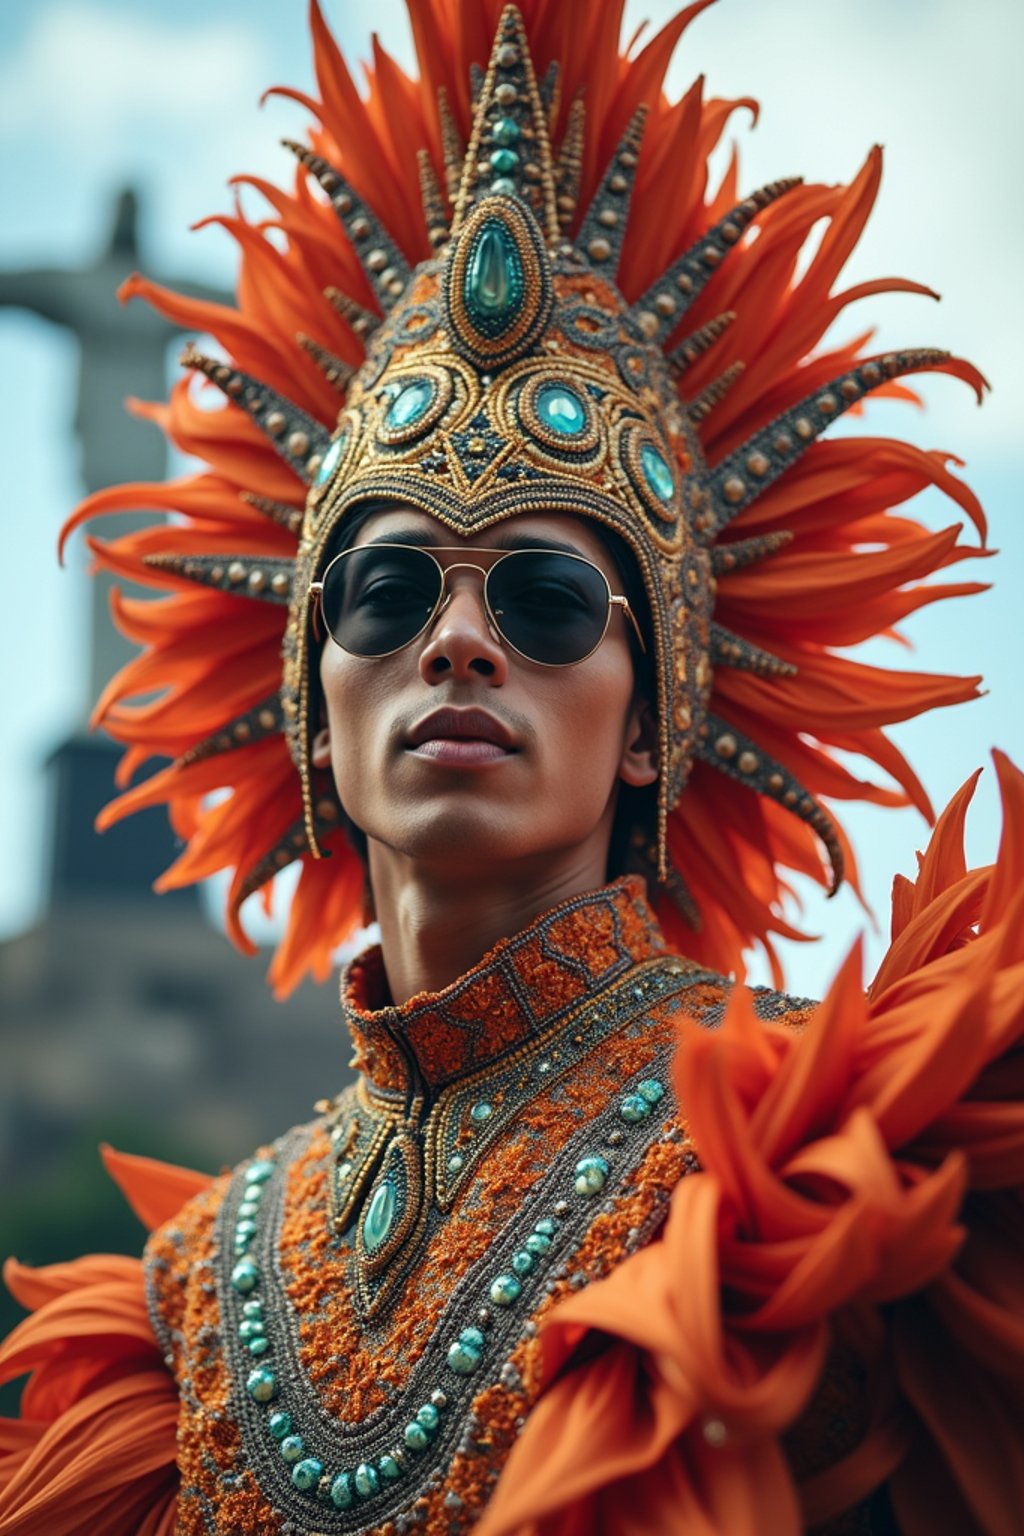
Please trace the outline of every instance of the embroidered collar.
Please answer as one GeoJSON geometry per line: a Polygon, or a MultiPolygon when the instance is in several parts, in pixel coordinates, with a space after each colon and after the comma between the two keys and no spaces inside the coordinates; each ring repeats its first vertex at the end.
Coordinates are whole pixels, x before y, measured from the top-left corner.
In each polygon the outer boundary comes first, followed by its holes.
{"type": "Polygon", "coordinates": [[[354,1064],[382,1093],[431,1096],[461,1077],[476,1072],[527,1044],[588,996],[636,964],[666,951],[665,941],[645,899],[643,880],[628,876],[600,890],[569,899],[539,917],[516,936],[501,940],[474,968],[440,992],[419,994],[400,1006],[379,1004],[387,989],[380,946],[373,946],[352,962],[342,979],[342,1008],[356,1051],[354,1064]]]}

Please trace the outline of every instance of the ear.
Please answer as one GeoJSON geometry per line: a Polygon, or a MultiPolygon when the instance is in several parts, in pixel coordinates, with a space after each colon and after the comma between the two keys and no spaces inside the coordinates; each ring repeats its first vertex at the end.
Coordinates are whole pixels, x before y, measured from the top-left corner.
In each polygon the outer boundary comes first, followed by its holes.
{"type": "Polygon", "coordinates": [[[633,787],[642,787],[654,783],[658,776],[657,730],[653,714],[646,700],[641,698],[634,703],[626,722],[625,743],[619,769],[619,778],[625,783],[633,787]]]}
{"type": "Polygon", "coordinates": [[[329,728],[323,725],[317,733],[313,740],[311,751],[311,759],[313,766],[319,769],[329,768],[331,764],[331,750],[329,728]]]}

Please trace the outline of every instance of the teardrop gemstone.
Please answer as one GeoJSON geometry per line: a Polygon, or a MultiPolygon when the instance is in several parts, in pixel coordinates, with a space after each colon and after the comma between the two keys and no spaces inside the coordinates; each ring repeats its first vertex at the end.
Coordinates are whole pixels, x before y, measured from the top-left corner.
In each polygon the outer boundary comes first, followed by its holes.
{"type": "Polygon", "coordinates": [[[486,335],[492,337],[502,334],[513,322],[521,309],[524,289],[522,263],[515,243],[505,225],[496,218],[485,222],[479,233],[466,268],[463,297],[470,318],[475,326],[486,335]]]}
{"type": "Polygon", "coordinates": [[[395,1184],[389,1179],[385,1179],[377,1188],[371,1200],[363,1220],[362,1232],[363,1242],[367,1252],[373,1253],[385,1242],[391,1230],[394,1220],[397,1202],[395,1184]]]}

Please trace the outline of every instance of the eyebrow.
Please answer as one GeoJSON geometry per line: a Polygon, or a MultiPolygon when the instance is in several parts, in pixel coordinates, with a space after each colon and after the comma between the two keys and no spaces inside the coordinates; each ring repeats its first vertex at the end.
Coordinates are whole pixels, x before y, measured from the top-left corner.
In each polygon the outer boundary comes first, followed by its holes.
{"type": "MultiPolygon", "coordinates": [[[[507,552],[526,549],[539,549],[579,556],[582,552],[570,544],[547,536],[525,534],[510,529],[500,533],[495,544],[487,548],[497,548],[507,552]]],[[[445,545],[444,536],[433,531],[405,530],[399,528],[383,532],[368,540],[362,547],[377,545],[411,545],[421,547],[458,547],[445,545]]],[[[466,545],[467,554],[472,553],[472,546],[466,545]]]]}

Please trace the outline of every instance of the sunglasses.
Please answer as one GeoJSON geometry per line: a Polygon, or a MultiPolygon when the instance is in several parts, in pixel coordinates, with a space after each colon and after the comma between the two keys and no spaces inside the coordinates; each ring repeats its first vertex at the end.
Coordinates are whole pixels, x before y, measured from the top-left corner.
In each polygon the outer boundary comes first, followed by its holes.
{"type": "Polygon", "coordinates": [[[491,631],[521,656],[542,666],[567,666],[583,661],[599,647],[607,631],[613,608],[619,607],[631,623],[642,651],[647,649],[626,597],[613,594],[605,574],[583,556],[540,549],[473,551],[474,561],[438,559],[467,553],[460,547],[371,544],[348,549],[335,557],[308,592],[319,599],[319,611],[329,636],[345,651],[362,658],[382,658],[403,649],[425,632],[452,597],[446,586],[450,571],[473,569],[483,575],[483,599],[491,631]]]}

